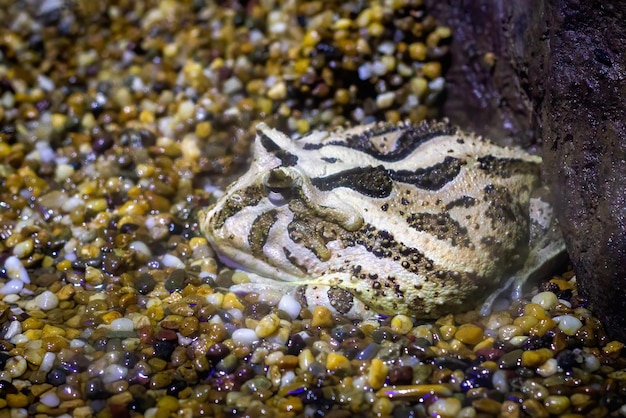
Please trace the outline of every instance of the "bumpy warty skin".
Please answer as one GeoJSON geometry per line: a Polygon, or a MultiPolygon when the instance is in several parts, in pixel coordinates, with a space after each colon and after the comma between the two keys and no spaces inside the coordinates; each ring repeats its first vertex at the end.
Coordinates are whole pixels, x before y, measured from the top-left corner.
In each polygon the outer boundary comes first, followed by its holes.
{"type": "Polygon", "coordinates": [[[374,124],[335,132],[314,132],[300,139],[292,139],[263,124],[258,125],[251,168],[229,187],[219,201],[200,216],[201,229],[225,264],[269,278],[258,283],[258,289],[274,285],[292,289],[304,304],[324,304],[341,313],[357,317],[369,310],[383,314],[405,313],[417,317],[432,317],[473,307],[515,270],[521,268],[529,251],[529,201],[533,190],[538,187],[541,159],[522,150],[499,147],[477,136],[462,132],[444,123],[415,125],[374,124]]]}

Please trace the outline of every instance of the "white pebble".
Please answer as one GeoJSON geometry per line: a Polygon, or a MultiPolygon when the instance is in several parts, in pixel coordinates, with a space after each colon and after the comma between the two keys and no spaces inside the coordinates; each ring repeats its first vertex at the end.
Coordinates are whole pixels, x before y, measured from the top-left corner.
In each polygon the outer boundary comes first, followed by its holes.
{"type": "Polygon", "coordinates": [[[40,88],[45,91],[53,91],[55,88],[55,84],[51,79],[46,76],[42,74],[38,74],[37,77],[37,81],[39,85],[40,88]]]}
{"type": "Polygon", "coordinates": [[[107,366],[104,372],[104,375],[102,380],[105,384],[120,380],[124,378],[128,374],[128,369],[123,366],[115,364],[110,364],[112,365],[107,366]]]}
{"type": "Polygon", "coordinates": [[[5,283],[3,287],[0,288],[0,294],[6,294],[4,295],[12,294],[16,294],[20,292],[23,288],[24,286],[24,282],[20,280],[16,279],[12,279],[5,283]]]}
{"type": "Polygon", "coordinates": [[[301,310],[301,306],[299,302],[291,295],[285,294],[280,300],[278,304],[278,309],[285,311],[291,318],[293,321],[298,317],[301,310]]]}
{"type": "Polygon", "coordinates": [[[390,107],[393,103],[397,94],[394,92],[387,92],[385,93],[379,94],[376,98],[376,106],[380,109],[384,109],[390,107]]]}
{"type": "Polygon", "coordinates": [[[502,393],[506,393],[509,392],[509,387],[507,375],[507,372],[503,370],[498,370],[493,374],[492,381],[493,385],[496,390],[502,393]]]}
{"type": "Polygon", "coordinates": [[[588,372],[592,373],[598,370],[601,366],[601,364],[598,358],[594,355],[590,353],[583,352],[583,369],[588,372]]]}
{"type": "Polygon", "coordinates": [[[51,370],[52,370],[56,358],[56,354],[52,352],[46,352],[43,356],[42,361],[39,367],[39,371],[42,371],[47,372],[51,370]]]}
{"type": "Polygon", "coordinates": [[[8,257],[5,261],[4,267],[8,278],[14,280],[19,280],[25,283],[30,283],[29,276],[25,268],[19,258],[13,255],[8,257]]]}
{"type": "Polygon", "coordinates": [[[59,405],[60,404],[60,400],[58,396],[56,395],[55,390],[52,390],[44,394],[39,398],[41,403],[49,407],[53,408],[59,405]]]}
{"type": "Polygon", "coordinates": [[[142,241],[134,241],[129,244],[129,249],[146,256],[151,256],[151,251],[147,245],[142,241]]]}
{"type": "Polygon", "coordinates": [[[445,86],[445,79],[442,77],[438,77],[428,83],[429,90],[435,92],[442,92],[445,86]]]}
{"type": "Polygon", "coordinates": [[[27,363],[23,356],[19,355],[7,359],[6,364],[4,370],[9,374],[11,378],[16,378],[22,376],[25,372],[27,368],[27,363]]]}
{"type": "Polygon", "coordinates": [[[558,370],[558,363],[556,359],[552,358],[550,359],[549,359],[542,365],[537,368],[537,372],[540,376],[544,377],[548,377],[554,375],[558,370]]]}
{"type": "Polygon", "coordinates": [[[77,348],[81,348],[86,346],[86,342],[83,340],[76,338],[71,340],[70,341],[70,348],[74,349],[77,348]]]}
{"type": "Polygon", "coordinates": [[[59,300],[57,296],[52,292],[47,290],[35,297],[35,301],[41,310],[46,311],[56,308],[59,304],[59,300]]]}
{"type": "Polygon", "coordinates": [[[185,268],[185,264],[177,257],[173,255],[169,254],[165,254],[162,258],[162,262],[165,267],[171,267],[180,269],[184,269],[185,268]]]}
{"type": "Polygon", "coordinates": [[[109,327],[111,331],[133,331],[134,327],[133,321],[131,319],[125,318],[117,318],[110,323],[109,327]]]}
{"type": "Polygon", "coordinates": [[[431,416],[456,416],[460,411],[462,406],[460,401],[455,398],[440,398],[428,407],[428,411],[431,416]]]}
{"type": "Polygon", "coordinates": [[[577,318],[573,316],[569,315],[558,316],[553,318],[558,324],[559,329],[567,335],[571,336],[575,335],[578,330],[583,326],[582,322],[577,318]]]}
{"type": "Polygon", "coordinates": [[[538,304],[546,310],[550,309],[557,305],[558,301],[557,296],[553,292],[545,291],[546,292],[541,292],[536,295],[532,298],[531,302],[538,304]]]}
{"type": "Polygon", "coordinates": [[[22,327],[20,321],[14,320],[9,325],[5,332],[4,339],[9,340],[15,336],[16,335],[21,333],[22,331],[22,327]]]}
{"type": "Polygon", "coordinates": [[[251,346],[255,342],[259,341],[259,337],[253,329],[245,328],[241,328],[236,330],[232,333],[233,342],[237,345],[251,346]]]}

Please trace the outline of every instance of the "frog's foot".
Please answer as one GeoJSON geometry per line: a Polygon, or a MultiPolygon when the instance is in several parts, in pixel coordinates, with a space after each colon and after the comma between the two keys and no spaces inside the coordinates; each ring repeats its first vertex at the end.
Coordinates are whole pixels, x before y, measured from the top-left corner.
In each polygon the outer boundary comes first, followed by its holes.
{"type": "Polygon", "coordinates": [[[272,305],[276,305],[282,296],[287,294],[295,298],[303,308],[319,306],[325,307],[335,314],[339,314],[351,319],[366,319],[379,317],[379,315],[350,292],[336,285],[345,277],[338,275],[323,276],[316,279],[290,282],[271,279],[251,273],[246,273],[250,279],[249,283],[238,284],[231,286],[229,290],[235,293],[255,293],[259,295],[259,299],[272,305]]]}
{"type": "MultiPolygon", "coordinates": [[[[481,307],[480,312],[481,316],[485,316],[489,315],[492,311],[500,309],[494,309],[496,302],[503,293],[519,280],[518,276],[512,276],[500,287],[492,292],[483,303],[481,307]]],[[[520,297],[521,295],[521,287],[524,283],[520,283],[520,297]]],[[[516,294],[515,289],[512,292],[512,294],[516,294]]]]}
{"type": "Polygon", "coordinates": [[[565,245],[555,219],[553,219],[550,228],[544,236],[534,247],[530,252],[522,269],[510,278],[500,287],[490,294],[483,304],[480,311],[482,316],[489,315],[494,309],[495,303],[501,294],[511,288],[510,300],[518,300],[522,299],[523,293],[523,288],[526,282],[536,280],[548,276],[555,271],[556,267],[563,266],[567,258],[567,254],[565,250],[565,245]]]}

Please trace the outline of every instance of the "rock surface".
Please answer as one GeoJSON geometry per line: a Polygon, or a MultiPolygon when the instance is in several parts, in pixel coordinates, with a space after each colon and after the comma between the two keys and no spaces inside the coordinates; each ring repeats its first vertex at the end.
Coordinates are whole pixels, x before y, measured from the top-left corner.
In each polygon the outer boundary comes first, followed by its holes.
{"type": "Polygon", "coordinates": [[[626,116],[624,100],[626,93],[626,2],[540,1],[514,2],[482,0],[462,8],[450,0],[446,2],[432,2],[433,14],[454,29],[455,43],[449,75],[448,101],[444,110],[453,122],[491,136],[517,137],[516,143],[528,146],[534,136],[543,141],[546,179],[554,191],[558,215],[582,292],[588,297],[592,308],[604,321],[613,337],[626,340],[626,197],[626,116]],[[492,51],[496,58],[494,67],[485,66],[485,55],[492,51]]]}

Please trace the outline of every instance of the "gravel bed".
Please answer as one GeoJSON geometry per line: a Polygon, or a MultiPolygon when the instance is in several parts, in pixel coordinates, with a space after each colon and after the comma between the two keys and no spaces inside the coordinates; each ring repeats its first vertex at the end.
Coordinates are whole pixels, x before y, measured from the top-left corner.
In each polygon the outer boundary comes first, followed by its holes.
{"type": "Polygon", "coordinates": [[[554,416],[585,417],[626,416],[626,365],[621,341],[611,341],[578,292],[571,271],[535,287],[525,300],[484,318],[474,311],[421,322],[402,315],[353,323],[334,316],[326,308],[303,309],[291,296],[237,295],[227,291],[230,285],[247,280],[245,274],[223,268],[197,226],[197,211],[212,203],[221,190],[245,165],[256,122],[263,121],[297,136],[314,129],[383,119],[420,121],[435,116],[443,88],[451,29],[437,24],[417,0],[371,1],[124,1],[52,0],[15,2],[0,0],[0,183],[0,417],[183,417],[216,416],[334,417],[367,416],[421,417],[554,416]]]}

